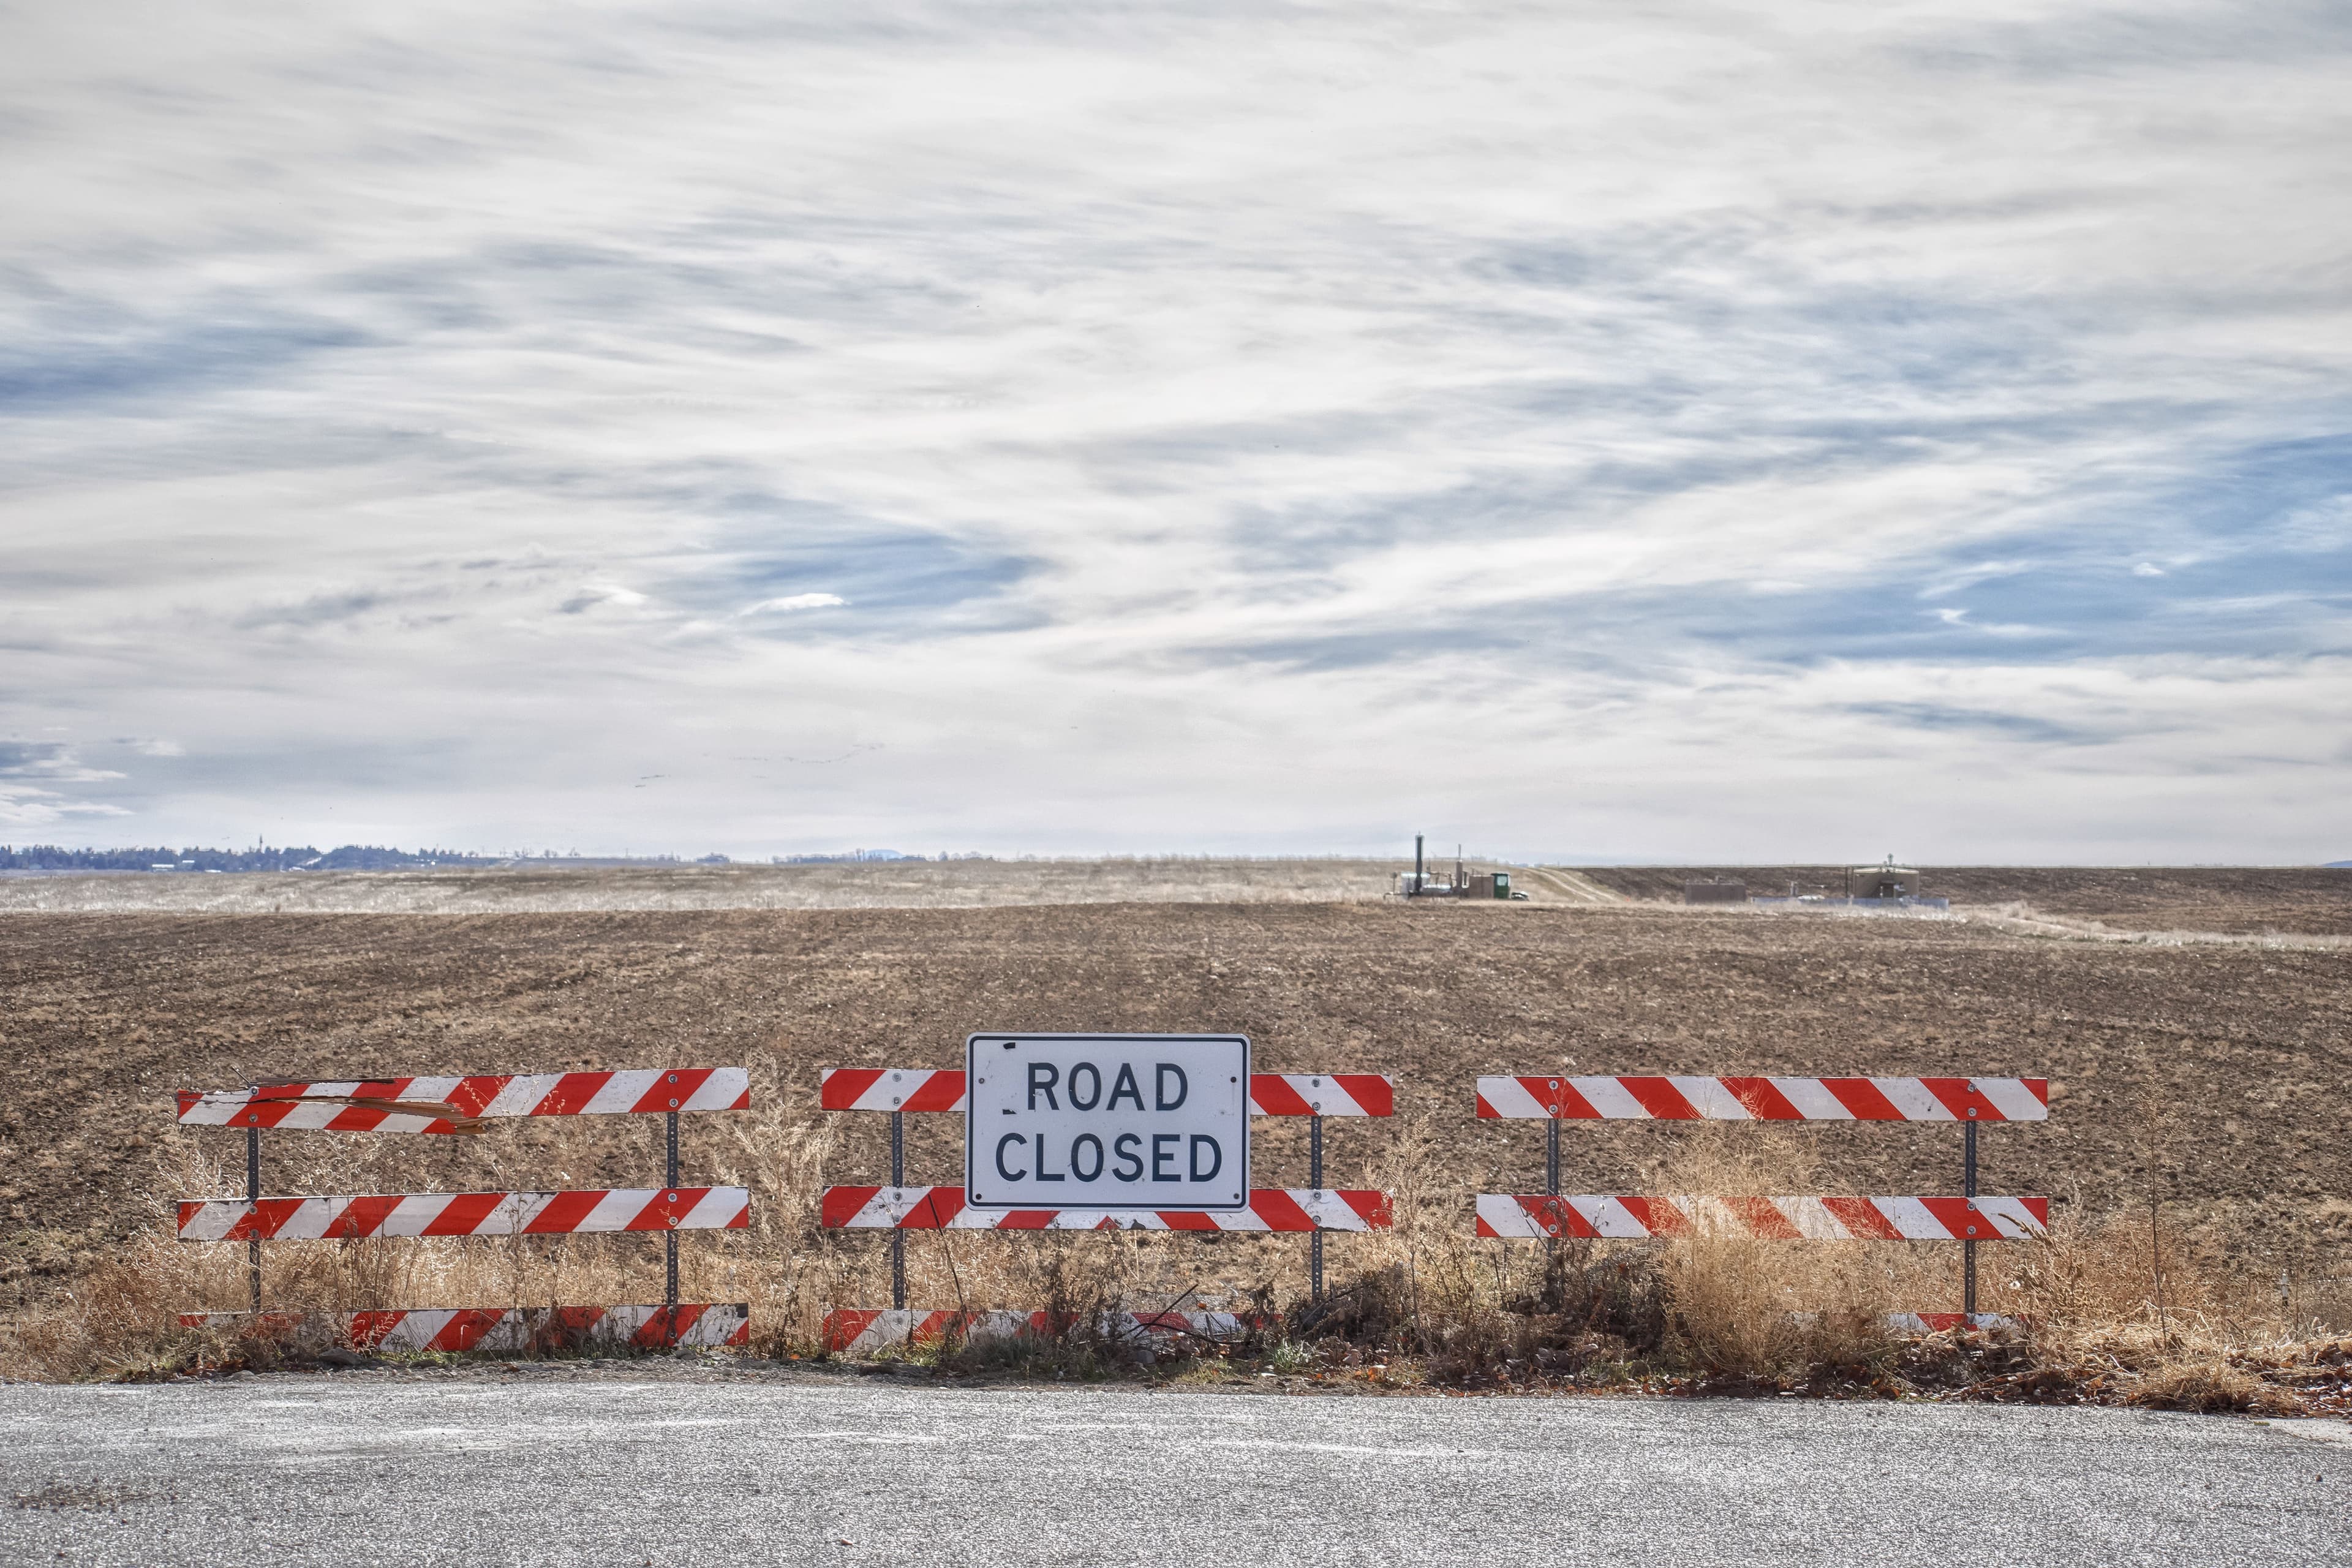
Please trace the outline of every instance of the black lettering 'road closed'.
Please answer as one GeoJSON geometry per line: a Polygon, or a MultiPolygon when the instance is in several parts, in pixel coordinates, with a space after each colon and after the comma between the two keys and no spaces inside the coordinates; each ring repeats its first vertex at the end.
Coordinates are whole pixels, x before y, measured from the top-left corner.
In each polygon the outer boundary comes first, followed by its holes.
{"type": "Polygon", "coordinates": [[[1237,1209],[1247,1205],[1249,1042],[1237,1037],[972,1036],[967,1045],[966,1201],[982,1207],[1097,1210],[1237,1209]]]}

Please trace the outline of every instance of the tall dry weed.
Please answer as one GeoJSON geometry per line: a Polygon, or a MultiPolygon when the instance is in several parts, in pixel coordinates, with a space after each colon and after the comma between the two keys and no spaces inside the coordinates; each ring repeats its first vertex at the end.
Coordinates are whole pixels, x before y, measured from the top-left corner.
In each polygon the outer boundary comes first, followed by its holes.
{"type": "MultiPolygon", "coordinates": [[[[1786,1379],[1813,1366],[1882,1363],[1893,1349],[1885,1317],[1892,1310],[1916,1310],[1930,1303],[1939,1271],[1909,1243],[1800,1242],[1758,1238],[1739,1226],[1704,1223],[1696,1232],[1657,1243],[1653,1262],[1667,1307],[1668,1344],[1709,1373],[1762,1380],[1786,1379]]],[[[1684,1131],[1659,1176],[1660,1191],[1678,1195],[1804,1195],[1822,1191],[1818,1142],[1801,1129],[1703,1124],[1684,1131]]]]}
{"type": "Polygon", "coordinates": [[[1392,1138],[1366,1171],[1367,1183],[1391,1194],[1392,1227],[1348,1239],[1347,1264],[1324,1304],[1295,1303],[1289,1315],[1296,1333],[1344,1339],[1354,1346],[1414,1360],[1432,1379],[1454,1382],[1489,1375],[1573,1374],[1600,1365],[1622,1368],[1655,1352],[1661,1341],[1661,1307],[1655,1279],[1636,1248],[1572,1240],[1547,1245],[1478,1239],[1464,1190],[1464,1173],[1444,1156],[1436,1123],[1424,1109],[1409,1108],[1396,1118],[1392,1138]]]}

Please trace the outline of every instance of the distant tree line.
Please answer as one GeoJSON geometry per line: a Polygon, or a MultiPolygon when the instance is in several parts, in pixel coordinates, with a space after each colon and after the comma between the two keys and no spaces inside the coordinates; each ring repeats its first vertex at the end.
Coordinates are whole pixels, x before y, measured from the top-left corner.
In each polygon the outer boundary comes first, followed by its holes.
{"type": "Polygon", "coordinates": [[[233,850],[197,847],[168,847],[71,848],[52,845],[0,846],[0,870],[148,870],[162,867],[188,871],[245,872],[301,870],[379,870],[455,864],[485,864],[485,859],[458,851],[430,848],[411,852],[389,847],[351,845],[323,852],[312,846],[265,847],[233,850]]]}
{"type": "MultiPolygon", "coordinates": [[[[781,855],[771,857],[770,864],[802,866],[928,859],[920,854],[912,855],[887,849],[856,849],[845,853],[781,855]]],[[[715,854],[702,858],[702,863],[729,863],[726,856],[715,854]]]]}

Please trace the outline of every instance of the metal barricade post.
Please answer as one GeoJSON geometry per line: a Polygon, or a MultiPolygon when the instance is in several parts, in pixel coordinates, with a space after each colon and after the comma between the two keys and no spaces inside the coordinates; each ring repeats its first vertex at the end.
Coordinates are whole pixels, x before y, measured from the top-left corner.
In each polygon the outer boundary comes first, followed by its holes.
{"type": "MultiPolygon", "coordinates": [[[[257,1208],[261,1197],[260,1176],[260,1128],[255,1124],[248,1124],[247,1130],[247,1172],[248,1202],[257,1208]]],[[[247,1240],[248,1271],[250,1310],[257,1315],[262,1310],[261,1238],[257,1231],[247,1240]]],[[[250,1092],[258,1093],[258,1085],[250,1086],[250,1092]]]]}
{"type": "MultiPolygon", "coordinates": [[[[1978,1179],[1978,1122],[1974,1119],[1976,1108],[1970,1107],[1969,1113],[1971,1118],[1964,1126],[1964,1193],[1971,1211],[1975,1208],[1978,1179]]],[[[1969,1237],[1963,1242],[1964,1285],[1963,1289],[1963,1312],[1972,1319],[1978,1312],[1977,1241],[1971,1226],[1969,1237]]]]}
{"type": "MultiPolygon", "coordinates": [[[[1319,1227],[1312,1233],[1310,1240],[1310,1300],[1318,1305],[1324,1299],[1324,1235],[1319,1227]]],[[[1318,1111],[1310,1117],[1310,1188],[1320,1194],[1323,1184],[1322,1117],[1318,1111]]]]}
{"type": "MultiPolygon", "coordinates": [[[[906,1305],[904,1230],[894,1227],[890,1234],[890,1246],[893,1310],[904,1310],[906,1305]]],[[[903,1187],[905,1181],[904,1117],[902,1111],[895,1110],[890,1114],[890,1142],[891,1182],[894,1188],[903,1187]]]]}
{"type": "MultiPolygon", "coordinates": [[[[678,1299],[678,1237],[675,1226],[665,1232],[665,1307],[674,1313],[678,1299]]],[[[675,1190],[678,1183],[678,1157],[679,1119],[676,1110],[666,1113],[666,1144],[665,1187],[675,1190]]]]}

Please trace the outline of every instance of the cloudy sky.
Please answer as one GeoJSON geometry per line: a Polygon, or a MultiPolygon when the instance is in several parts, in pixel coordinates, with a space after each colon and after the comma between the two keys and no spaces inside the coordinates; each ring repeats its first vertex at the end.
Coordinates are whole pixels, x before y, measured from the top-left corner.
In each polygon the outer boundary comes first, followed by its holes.
{"type": "Polygon", "coordinates": [[[2352,14],[2340,5],[13,5],[1,12],[0,840],[80,843],[362,841],[596,850],[1392,851],[1414,831],[1514,857],[2100,861],[2326,860],[2352,855],[2352,14]]]}

